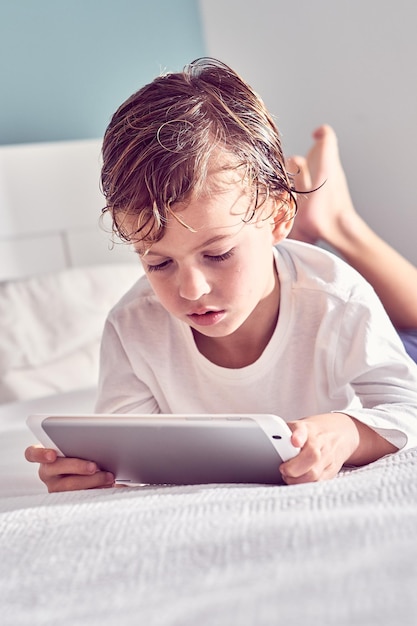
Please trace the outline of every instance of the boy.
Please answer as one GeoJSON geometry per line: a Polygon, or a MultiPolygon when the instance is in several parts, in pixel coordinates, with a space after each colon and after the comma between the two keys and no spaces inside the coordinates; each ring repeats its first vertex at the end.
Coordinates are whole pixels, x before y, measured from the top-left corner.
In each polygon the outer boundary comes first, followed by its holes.
{"type": "MultiPolygon", "coordinates": [[[[253,412],[278,414],[290,423],[293,444],[301,449],[300,455],[276,468],[288,484],[332,478],[345,463],[362,465],[417,442],[417,374],[383,308],[370,286],[351,268],[328,253],[303,243],[286,241],[296,212],[295,188],[285,166],[278,130],[258,96],[233,70],[213,59],[200,59],[180,73],[157,78],[126,101],[114,115],[104,137],[102,183],[115,233],[131,244],[140,257],[146,274],[110,313],[103,336],[97,412],[121,413],[253,412]]],[[[57,459],[53,451],[32,447],[25,452],[28,460],[41,463],[40,476],[50,491],[110,486],[114,478],[90,463],[77,459],[57,459]]]]}

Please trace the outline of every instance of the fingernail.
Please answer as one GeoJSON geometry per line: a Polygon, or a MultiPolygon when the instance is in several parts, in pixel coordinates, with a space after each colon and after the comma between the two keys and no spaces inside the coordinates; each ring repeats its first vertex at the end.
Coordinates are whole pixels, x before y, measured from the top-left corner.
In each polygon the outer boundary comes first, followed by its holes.
{"type": "Polygon", "coordinates": [[[53,451],[47,451],[45,455],[47,461],[53,462],[55,459],[55,455],[53,451]]]}
{"type": "Polygon", "coordinates": [[[97,467],[95,463],[91,462],[90,461],[87,465],[87,471],[90,473],[95,473],[97,471],[97,467]]]}
{"type": "Polygon", "coordinates": [[[106,483],[111,484],[115,483],[114,482],[114,478],[113,474],[109,473],[106,473],[106,483]]]}

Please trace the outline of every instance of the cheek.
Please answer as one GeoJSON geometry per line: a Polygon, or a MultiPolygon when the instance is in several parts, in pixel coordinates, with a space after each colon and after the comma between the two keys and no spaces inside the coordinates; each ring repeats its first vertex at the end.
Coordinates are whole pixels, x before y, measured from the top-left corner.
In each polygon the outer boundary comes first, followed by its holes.
{"type": "Polygon", "coordinates": [[[257,282],[257,276],[255,271],[245,259],[223,276],[222,284],[223,292],[227,297],[228,293],[231,296],[244,298],[250,295],[253,290],[254,285],[254,281],[257,282]]]}
{"type": "Polygon", "coordinates": [[[175,291],[170,285],[169,280],[167,280],[162,277],[154,276],[147,274],[149,282],[154,292],[158,299],[165,308],[169,308],[167,305],[174,300],[175,296],[175,291]]]}
{"type": "Polygon", "coordinates": [[[267,240],[264,245],[254,249],[249,248],[247,254],[240,261],[239,265],[234,268],[234,275],[229,279],[230,289],[236,296],[241,295],[242,298],[258,297],[264,293],[274,281],[274,261],[272,248],[267,240]]]}

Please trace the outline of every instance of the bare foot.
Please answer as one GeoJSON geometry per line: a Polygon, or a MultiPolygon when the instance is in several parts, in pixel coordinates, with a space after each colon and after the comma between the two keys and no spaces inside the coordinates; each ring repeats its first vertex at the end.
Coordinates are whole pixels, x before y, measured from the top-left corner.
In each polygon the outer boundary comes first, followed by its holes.
{"type": "Polygon", "coordinates": [[[288,159],[287,166],[289,171],[293,176],[297,195],[298,213],[290,237],[312,244],[322,239],[337,249],[343,236],[346,223],[353,221],[358,217],[354,209],[343,168],[340,159],[336,134],[330,126],[324,125],[314,131],[313,136],[315,142],[306,157],[295,156],[288,159]],[[305,194],[299,192],[317,189],[311,193],[305,194]]]}

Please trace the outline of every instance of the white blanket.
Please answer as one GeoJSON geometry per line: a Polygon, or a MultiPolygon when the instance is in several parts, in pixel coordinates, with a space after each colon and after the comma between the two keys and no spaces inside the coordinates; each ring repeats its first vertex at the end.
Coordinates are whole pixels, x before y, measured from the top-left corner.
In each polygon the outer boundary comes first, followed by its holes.
{"type": "Polygon", "coordinates": [[[96,626],[169,626],[258,626],[284,624],[288,626],[373,626],[414,626],[417,622],[417,449],[385,458],[370,466],[346,473],[331,481],[292,487],[239,486],[209,486],[112,489],[49,495],[43,494],[4,498],[0,505],[0,602],[2,626],[96,626]]]}

